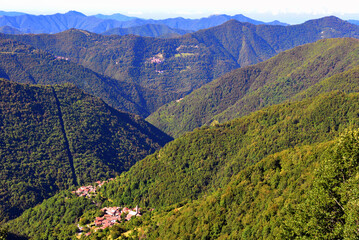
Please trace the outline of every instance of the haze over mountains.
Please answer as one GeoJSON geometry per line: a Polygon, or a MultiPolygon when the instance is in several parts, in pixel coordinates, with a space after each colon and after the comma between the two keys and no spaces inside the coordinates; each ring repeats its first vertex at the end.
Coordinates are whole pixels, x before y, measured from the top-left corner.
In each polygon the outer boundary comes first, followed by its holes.
{"type": "Polygon", "coordinates": [[[73,11],[65,14],[37,16],[13,12],[0,20],[14,25],[2,27],[9,34],[0,34],[0,236],[4,239],[9,230],[9,238],[24,239],[322,239],[354,239],[358,238],[359,198],[358,178],[359,165],[359,26],[333,16],[315,19],[296,25],[266,24],[238,15],[233,16],[219,15],[194,20],[179,18],[160,20],[147,20],[128,17],[120,14],[89,16],[73,11]],[[139,207],[141,214],[129,219],[122,214],[109,224],[100,223],[109,215],[100,209],[119,206],[132,208],[139,207]],[[113,178],[85,197],[72,193],[78,187],[113,178]],[[23,33],[34,31],[45,32],[40,34],[18,34],[19,29],[23,33]]]}
{"type": "Polygon", "coordinates": [[[140,36],[151,37],[157,37],[166,38],[179,37],[180,35],[184,35],[184,34],[193,32],[194,31],[188,30],[174,29],[167,26],[168,25],[154,24],[147,24],[139,26],[126,28],[114,28],[109,30],[102,33],[104,35],[121,35],[119,36],[131,34],[140,36]]]}
{"type": "Polygon", "coordinates": [[[134,112],[145,117],[157,110],[160,106],[171,101],[180,99],[194,90],[234,69],[264,61],[285,50],[304,44],[314,42],[323,38],[344,37],[359,38],[359,26],[354,25],[335,17],[327,17],[320,19],[312,20],[300,25],[286,26],[253,25],[232,20],[216,27],[202,30],[176,38],[170,39],[149,38],[130,35],[122,36],[105,36],[74,29],[55,34],[23,35],[2,35],[1,38],[11,38],[61,57],[67,58],[72,62],[76,63],[108,77],[139,86],[133,90],[140,97],[132,101],[141,106],[142,112],[134,112]]]}
{"type": "Polygon", "coordinates": [[[21,14],[11,13],[8,14],[0,12],[0,26],[8,26],[14,28],[23,33],[58,33],[73,28],[90,31],[96,33],[102,33],[115,28],[131,28],[151,24],[164,25],[174,29],[179,33],[184,34],[188,31],[194,31],[219,25],[231,19],[256,24],[287,25],[276,21],[266,23],[248,18],[240,14],[235,16],[221,15],[214,15],[207,18],[195,19],[176,18],[160,20],[133,18],[118,14],[108,16],[104,15],[87,16],[79,12],[71,11],[64,14],[42,15],[21,14]]]}
{"type": "MultiPolygon", "coordinates": [[[[186,19],[182,17],[154,20],[156,19],[144,19],[136,17],[130,17],[119,13],[110,15],[99,14],[90,16],[87,16],[79,12],[74,11],[70,11],[66,13],[60,13],[49,15],[35,15],[19,12],[12,12],[0,11],[0,27],[7,26],[13,28],[21,33],[56,33],[74,28],[90,31],[96,33],[104,33],[108,31],[114,34],[120,34],[124,31],[142,36],[150,36],[155,34],[153,33],[149,34],[141,31],[137,28],[146,25],[163,25],[172,29],[182,35],[188,32],[195,31],[216,26],[233,19],[242,22],[246,22],[258,25],[280,25],[285,26],[290,25],[276,20],[269,22],[265,22],[256,20],[245,16],[241,14],[234,15],[218,14],[198,19],[186,19]]],[[[167,35],[166,32],[160,32],[162,37],[172,37],[175,35],[167,35]]],[[[350,23],[358,25],[358,20],[348,20],[350,23]]]]}

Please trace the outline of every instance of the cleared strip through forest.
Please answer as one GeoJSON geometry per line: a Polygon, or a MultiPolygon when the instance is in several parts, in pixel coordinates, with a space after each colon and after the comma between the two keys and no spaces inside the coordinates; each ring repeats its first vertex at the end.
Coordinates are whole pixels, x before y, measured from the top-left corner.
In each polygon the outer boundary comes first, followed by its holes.
{"type": "Polygon", "coordinates": [[[64,141],[64,143],[69,161],[70,167],[72,172],[73,184],[75,185],[79,185],[76,174],[74,166],[73,158],[69,145],[69,143],[65,129],[62,112],[61,109],[61,105],[56,93],[55,89],[52,86],[53,93],[56,101],[57,109],[58,107],[58,112],[61,128],[62,133],[63,133],[65,143],[64,141]]]}

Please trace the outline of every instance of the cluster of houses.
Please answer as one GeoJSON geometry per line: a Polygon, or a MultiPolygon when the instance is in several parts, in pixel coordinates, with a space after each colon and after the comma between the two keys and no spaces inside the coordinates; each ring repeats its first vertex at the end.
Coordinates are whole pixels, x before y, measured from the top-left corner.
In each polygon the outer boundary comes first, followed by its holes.
{"type": "MultiPolygon", "coordinates": [[[[140,207],[139,209],[137,205],[136,208],[131,209],[126,207],[120,208],[122,207],[105,207],[100,210],[104,213],[102,217],[97,217],[92,224],[87,225],[87,227],[92,228],[95,232],[99,229],[104,229],[114,225],[115,224],[122,221],[129,221],[132,217],[137,216],[141,216],[140,207]]],[[[114,178],[110,178],[109,180],[105,181],[97,181],[95,185],[82,186],[72,193],[80,197],[90,197],[95,194],[97,189],[101,187],[105,183],[114,180],[114,178]]],[[[84,233],[84,227],[78,226],[80,231],[79,235],[85,234],[85,236],[90,236],[91,232],[84,233]]]]}
{"type": "Polygon", "coordinates": [[[182,101],[184,99],[182,98],[176,100],[177,103],[182,101]]]}
{"type": "Polygon", "coordinates": [[[90,196],[96,194],[97,187],[98,188],[100,188],[103,184],[113,180],[113,178],[108,179],[110,180],[104,181],[98,181],[96,182],[97,186],[90,185],[86,186],[82,186],[75,191],[72,191],[73,194],[75,194],[80,197],[92,197],[90,196]]]}
{"type": "Polygon", "coordinates": [[[59,60],[64,60],[68,61],[69,59],[70,58],[60,56],[56,56],[56,59],[59,60]]]}
{"type": "MultiPolygon", "coordinates": [[[[132,217],[137,216],[141,216],[140,210],[137,205],[135,209],[130,209],[126,207],[120,208],[122,207],[106,207],[100,210],[105,214],[101,217],[97,217],[92,225],[92,227],[94,223],[95,228],[91,228],[96,232],[99,229],[104,229],[112,226],[118,223],[122,220],[126,220],[127,221],[131,220],[132,217]]],[[[83,234],[83,228],[79,224],[78,227],[80,231],[79,235],[83,234]]],[[[84,234],[87,236],[91,235],[91,232],[88,232],[84,234]]]]}
{"type": "Polygon", "coordinates": [[[137,205],[136,208],[132,209],[125,207],[121,209],[120,207],[109,207],[101,209],[101,211],[105,213],[104,216],[100,217],[96,217],[95,222],[95,226],[101,228],[99,229],[104,229],[113,225],[121,221],[121,217],[125,219],[122,219],[128,221],[134,216],[142,216],[137,205]]]}
{"type": "Polygon", "coordinates": [[[160,58],[156,57],[153,57],[148,60],[152,63],[158,63],[156,64],[161,63],[164,61],[160,58]]]}

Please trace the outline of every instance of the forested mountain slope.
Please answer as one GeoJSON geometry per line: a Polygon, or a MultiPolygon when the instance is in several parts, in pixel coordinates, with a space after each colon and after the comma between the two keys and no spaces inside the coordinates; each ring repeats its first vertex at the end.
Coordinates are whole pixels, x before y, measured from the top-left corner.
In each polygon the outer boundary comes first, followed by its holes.
{"type": "MultiPolygon", "coordinates": [[[[239,235],[254,238],[278,235],[283,220],[289,207],[288,202],[298,204],[306,195],[305,189],[312,184],[313,171],[318,164],[324,151],[333,144],[331,141],[346,129],[358,127],[359,93],[345,94],[337,92],[332,92],[298,102],[272,106],[227,123],[196,130],[173,141],[157,152],[136,163],[130,170],[102,187],[98,199],[102,201],[102,206],[119,206],[126,205],[156,208],[157,212],[132,223],[132,229],[149,238],[176,238],[180,236],[213,238],[239,235]],[[140,232],[149,230],[144,235],[140,232]],[[264,218],[257,218],[258,214],[264,218]]],[[[58,216],[56,211],[61,205],[76,202],[80,206],[79,211],[66,213],[67,221],[75,222],[86,211],[96,206],[66,193],[62,193],[25,213],[22,217],[11,223],[11,232],[23,225],[26,233],[33,236],[59,236],[65,231],[76,232],[76,228],[68,223],[44,216],[58,216]],[[28,219],[42,230],[37,230],[28,225],[28,219]]],[[[110,234],[110,230],[98,234],[110,234]]],[[[61,209],[63,215],[67,209],[61,209]]]]}
{"type": "Polygon", "coordinates": [[[295,146],[306,145],[333,139],[339,132],[352,125],[356,125],[357,114],[358,94],[347,95],[338,92],[321,95],[298,102],[276,105],[260,110],[241,118],[226,123],[198,129],[179,137],[155,154],[147,157],[121,176],[120,182],[108,183],[118,190],[110,192],[109,198],[116,199],[118,204],[124,203],[128,204],[132,202],[152,206],[162,206],[188,199],[195,199],[204,193],[225,185],[233,175],[246,167],[256,163],[266,156],[295,146]]]}
{"type": "Polygon", "coordinates": [[[176,239],[184,236],[190,239],[286,239],[293,239],[286,235],[286,220],[290,217],[290,213],[300,202],[304,200],[311,188],[315,174],[315,169],[324,161],[323,156],[325,151],[334,145],[332,141],[292,148],[267,156],[258,163],[245,169],[234,176],[229,184],[213,193],[192,202],[174,205],[167,209],[160,211],[151,219],[143,221],[141,228],[147,237],[146,239],[176,239]]]}
{"type": "Polygon", "coordinates": [[[165,38],[178,37],[187,33],[189,33],[194,32],[188,30],[174,29],[162,24],[146,24],[144,25],[126,28],[114,28],[106,31],[100,34],[107,35],[121,35],[119,36],[131,34],[140,36],[149,37],[158,37],[165,38]]]}
{"type": "MultiPolygon", "coordinates": [[[[45,50],[55,55],[69,58],[70,61],[80,64],[94,71],[118,80],[137,84],[144,88],[148,88],[152,90],[159,90],[170,96],[172,94],[171,100],[177,99],[189,93],[193,90],[231,70],[239,67],[239,64],[218,44],[208,46],[190,35],[187,35],[180,38],[166,39],[148,38],[130,35],[122,36],[105,36],[78,30],[72,29],[61,33],[50,35],[1,35],[5,38],[12,38],[33,46],[37,48],[45,50]]],[[[158,98],[163,98],[160,94],[158,98]]]]}
{"type": "Polygon", "coordinates": [[[0,35],[4,38],[12,38],[59,56],[65,57],[94,71],[118,80],[137,84],[146,89],[163,92],[157,96],[158,103],[147,106],[147,110],[152,113],[157,109],[159,104],[179,99],[205,84],[236,68],[251,65],[269,59],[280,52],[306,43],[310,43],[324,38],[343,37],[352,37],[357,38],[359,34],[359,26],[351,24],[335,17],[327,17],[322,19],[312,20],[299,25],[287,26],[254,25],[231,20],[219,26],[203,30],[172,39],[160,39],[135,36],[103,36],[80,30],[70,30],[56,34],[24,35],[0,35]]]}
{"type": "Polygon", "coordinates": [[[358,239],[358,217],[358,195],[357,177],[359,170],[358,156],[359,152],[359,130],[345,131],[337,140],[316,144],[306,145],[285,150],[268,156],[258,163],[245,169],[234,176],[229,184],[213,193],[197,200],[186,204],[180,203],[158,212],[152,216],[128,227],[128,229],[138,229],[137,237],[146,235],[146,239],[175,239],[179,238],[196,239],[358,239]]]}
{"type": "Polygon", "coordinates": [[[148,117],[147,120],[172,136],[178,136],[186,131],[190,131],[197,127],[214,122],[222,122],[242,116],[267,106],[294,99],[301,99],[334,90],[342,90],[348,92],[359,92],[358,85],[359,47],[359,40],[348,38],[346,39],[328,39],[305,45],[281,53],[267,61],[251,66],[237,69],[206,85],[187,96],[183,100],[169,103],[148,117]]]}
{"type": "Polygon", "coordinates": [[[132,83],[122,82],[96,73],[91,70],[73,63],[63,56],[54,56],[43,51],[13,40],[3,39],[0,42],[0,77],[21,83],[42,84],[51,84],[72,83],[88,93],[101,98],[107,103],[116,108],[125,111],[137,114],[142,116],[146,116],[150,113],[149,109],[156,109],[167,101],[161,101],[161,96],[165,99],[170,98],[172,100],[173,96],[169,97],[159,91],[147,89],[132,83]]]}
{"type": "Polygon", "coordinates": [[[14,28],[7,26],[4,26],[0,27],[0,32],[6,34],[22,34],[22,32],[14,28]]]}
{"type": "Polygon", "coordinates": [[[0,218],[4,220],[17,216],[24,210],[53,195],[58,191],[69,187],[115,176],[128,169],[137,161],[152,153],[172,139],[136,115],[118,111],[110,107],[101,100],[85,93],[72,85],[62,85],[46,86],[19,84],[5,80],[0,80],[0,165],[1,169],[0,186],[0,218]]]}

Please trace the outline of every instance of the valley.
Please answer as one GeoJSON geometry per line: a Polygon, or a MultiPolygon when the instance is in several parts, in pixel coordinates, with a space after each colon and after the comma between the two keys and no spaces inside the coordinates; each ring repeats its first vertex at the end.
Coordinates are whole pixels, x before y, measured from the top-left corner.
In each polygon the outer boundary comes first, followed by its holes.
{"type": "Polygon", "coordinates": [[[26,85],[16,83],[5,80],[0,80],[1,92],[1,141],[2,145],[0,154],[2,170],[1,181],[1,218],[5,220],[16,217],[26,209],[53,195],[60,190],[67,189],[72,186],[105,178],[113,177],[126,170],[138,160],[158,149],[172,139],[137,116],[115,110],[107,105],[101,100],[93,97],[70,85],[64,86],[48,86],[26,85]]]}
{"type": "Polygon", "coordinates": [[[312,19],[300,24],[290,25],[278,21],[268,22],[251,19],[240,14],[231,16],[223,14],[199,19],[176,18],[156,20],[131,17],[122,14],[89,16],[75,11],[50,15],[36,15],[0,11],[0,151],[0,239],[294,239],[358,239],[358,216],[359,131],[359,26],[334,16],[312,19]]]}
{"type": "MultiPolygon", "coordinates": [[[[287,26],[257,25],[231,20],[217,27],[206,29],[179,37],[167,39],[140,37],[132,35],[118,36],[105,36],[81,30],[71,29],[57,34],[15,35],[2,35],[2,38],[10,38],[33,47],[43,50],[56,56],[67,58],[72,62],[83,66],[97,73],[131,85],[130,93],[126,93],[137,106],[136,114],[146,117],[165,104],[179,99],[189,94],[193,91],[233,70],[267,60],[281,52],[303,44],[314,42],[323,38],[349,37],[358,38],[359,34],[359,26],[347,22],[335,17],[327,17],[320,19],[311,20],[299,25],[287,26]]],[[[120,110],[131,111],[130,107],[120,110]]],[[[114,103],[113,99],[110,104],[117,107],[114,103]]]]}

